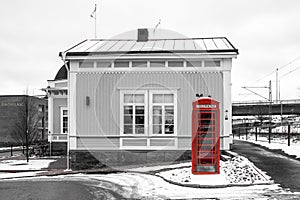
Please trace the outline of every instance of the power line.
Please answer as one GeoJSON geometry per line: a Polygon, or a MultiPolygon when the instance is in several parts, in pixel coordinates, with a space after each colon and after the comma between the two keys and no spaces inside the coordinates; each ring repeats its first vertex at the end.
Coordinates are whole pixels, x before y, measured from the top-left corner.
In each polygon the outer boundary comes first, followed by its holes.
{"type": "MultiPolygon", "coordinates": [[[[279,70],[280,69],[281,70],[288,66],[292,63],[299,59],[300,59],[300,55],[299,57],[297,57],[289,62],[283,65],[274,70],[270,73],[261,78],[256,80],[256,82],[258,82],[262,80],[271,75],[277,71],[277,69],[279,70]]],[[[279,77],[281,78],[284,76],[279,77]]],[[[286,73],[285,75],[287,75],[286,73]]]]}
{"type": "Polygon", "coordinates": [[[279,77],[279,79],[280,79],[286,76],[295,71],[299,69],[300,67],[298,67],[294,69],[279,77]]]}

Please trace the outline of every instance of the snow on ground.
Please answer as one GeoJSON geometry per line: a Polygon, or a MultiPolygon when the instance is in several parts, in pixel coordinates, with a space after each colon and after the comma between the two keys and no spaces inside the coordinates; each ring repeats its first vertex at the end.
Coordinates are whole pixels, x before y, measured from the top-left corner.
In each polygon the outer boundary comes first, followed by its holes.
{"type": "Polygon", "coordinates": [[[242,156],[237,156],[225,162],[221,161],[220,174],[195,175],[191,174],[191,167],[182,168],[165,171],[156,174],[170,181],[181,184],[189,185],[212,186],[242,185],[257,184],[267,184],[272,182],[270,177],[263,172],[259,169],[251,162],[246,158],[242,156]]]}
{"type": "MultiPolygon", "coordinates": [[[[5,151],[10,151],[11,150],[11,147],[0,147],[0,152],[5,151]]],[[[20,146],[16,146],[12,147],[13,150],[20,150],[23,148],[20,146]]]]}
{"type": "Polygon", "coordinates": [[[299,193],[293,193],[283,189],[276,184],[272,184],[256,185],[239,187],[211,188],[198,188],[181,186],[170,183],[158,176],[148,174],[128,172],[130,173],[118,173],[103,175],[92,174],[92,175],[79,174],[75,175],[63,176],[64,180],[72,177],[76,180],[81,179],[87,181],[93,181],[96,187],[100,187],[123,195],[127,199],[135,198],[136,199],[189,199],[194,198],[230,200],[231,199],[259,199],[263,200],[272,199],[286,199],[282,197],[299,197],[299,193]]]}
{"type": "MultiPolygon", "coordinates": [[[[270,149],[280,149],[289,155],[293,155],[297,157],[298,158],[300,158],[300,143],[294,143],[292,141],[290,146],[288,146],[286,140],[274,139],[276,140],[271,140],[271,144],[270,142],[269,144],[267,138],[259,138],[258,141],[255,141],[255,137],[253,136],[249,136],[251,137],[248,137],[247,141],[260,145],[266,147],[270,149]]],[[[246,140],[245,137],[241,137],[241,140],[246,140]]]]}
{"type": "Polygon", "coordinates": [[[4,160],[0,161],[0,170],[4,171],[7,170],[15,171],[28,170],[40,170],[48,167],[50,163],[55,161],[56,160],[48,159],[29,159],[29,160],[28,164],[26,160],[4,160]]]}
{"type": "MultiPolygon", "coordinates": [[[[140,172],[145,172],[156,171],[166,169],[172,169],[186,167],[191,167],[191,162],[185,162],[183,163],[175,164],[154,166],[150,166],[136,167],[136,168],[134,167],[126,168],[127,171],[140,172]]],[[[124,169],[124,167],[119,168],[122,169],[124,169]]]]}

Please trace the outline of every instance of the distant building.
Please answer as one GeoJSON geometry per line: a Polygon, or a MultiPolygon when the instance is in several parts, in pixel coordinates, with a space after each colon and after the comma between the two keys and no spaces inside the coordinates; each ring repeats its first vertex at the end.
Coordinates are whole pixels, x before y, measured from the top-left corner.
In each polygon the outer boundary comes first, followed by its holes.
{"type": "Polygon", "coordinates": [[[17,139],[13,136],[13,132],[20,131],[21,129],[15,127],[25,124],[20,124],[25,116],[25,112],[26,102],[28,102],[29,107],[28,118],[33,118],[37,117],[39,119],[36,124],[38,129],[38,140],[47,140],[47,132],[48,126],[47,121],[48,117],[47,116],[47,112],[48,104],[46,98],[40,98],[32,96],[20,95],[2,95],[0,98],[0,141],[1,141],[0,145],[6,145],[10,143],[19,143],[17,139]],[[35,113],[31,112],[34,108],[35,113]]]}
{"type": "Polygon", "coordinates": [[[206,96],[210,95],[220,102],[221,118],[221,149],[229,149],[232,142],[231,117],[231,77],[232,59],[237,57],[238,51],[225,37],[209,38],[159,39],[149,39],[146,34],[147,30],[140,30],[137,39],[110,39],[106,40],[98,39],[86,40],[59,54],[68,62],[69,73],[66,67],[62,67],[54,80],[49,81],[48,93],[49,101],[49,130],[52,136],[51,141],[65,142],[69,136],[69,145],[73,163],[85,162],[81,158],[91,154],[103,163],[115,164],[122,162],[148,162],[152,159],[163,160],[169,160],[191,150],[191,131],[192,103],[198,93],[206,96]]]}
{"type": "Polygon", "coordinates": [[[67,97],[68,93],[67,74],[67,70],[65,66],[62,66],[57,73],[53,80],[48,80],[48,86],[45,90],[47,91],[48,99],[48,140],[51,144],[52,149],[56,150],[60,149],[61,151],[66,152],[67,150],[67,145],[68,123],[68,114],[67,97]]]}

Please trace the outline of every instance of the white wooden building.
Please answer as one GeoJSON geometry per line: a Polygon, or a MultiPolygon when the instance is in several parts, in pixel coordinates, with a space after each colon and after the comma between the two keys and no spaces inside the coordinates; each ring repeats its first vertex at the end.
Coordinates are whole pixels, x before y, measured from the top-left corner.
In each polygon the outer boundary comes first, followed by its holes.
{"type": "Polygon", "coordinates": [[[60,134],[68,136],[69,145],[71,153],[88,151],[99,152],[137,151],[146,152],[155,150],[173,152],[191,150],[191,145],[192,103],[197,93],[212,97],[220,102],[221,112],[221,149],[229,149],[232,141],[231,116],[231,77],[232,59],[237,57],[238,51],[225,37],[203,38],[165,39],[147,39],[147,30],[140,30],[137,39],[94,39],[86,40],[59,54],[68,64],[69,70],[65,70],[68,79],[49,81],[49,131],[52,131],[52,141],[60,139],[60,134]]]}

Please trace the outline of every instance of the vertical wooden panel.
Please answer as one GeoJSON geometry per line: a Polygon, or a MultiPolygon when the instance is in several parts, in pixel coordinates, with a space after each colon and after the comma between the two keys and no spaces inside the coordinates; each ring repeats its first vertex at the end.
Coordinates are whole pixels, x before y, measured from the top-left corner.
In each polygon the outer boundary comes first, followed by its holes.
{"type": "Polygon", "coordinates": [[[212,72],[192,73],[188,72],[176,73],[172,72],[166,73],[165,72],[161,73],[150,72],[144,73],[84,73],[78,74],[77,85],[77,115],[78,135],[119,135],[120,107],[120,88],[136,88],[141,89],[145,88],[162,89],[166,90],[171,89],[178,88],[178,135],[182,135],[191,136],[191,122],[192,102],[195,98],[195,93],[202,93],[205,95],[209,95],[221,102],[221,113],[223,113],[222,108],[223,93],[222,78],[222,73],[212,72]],[[86,95],[90,97],[90,106],[86,106],[85,99],[86,95]]]}

